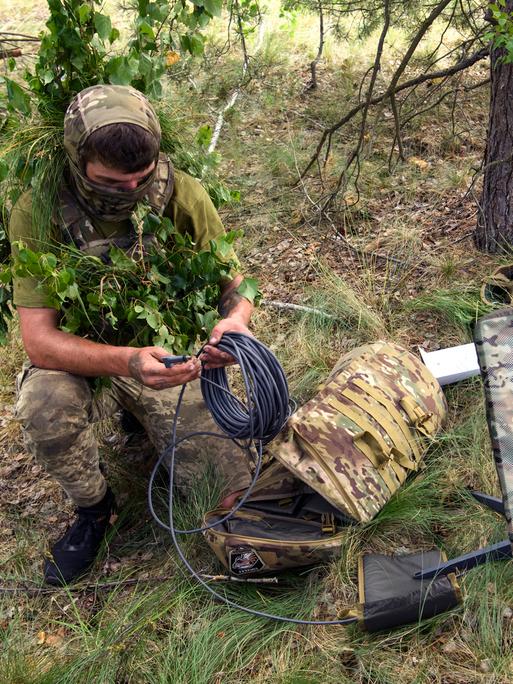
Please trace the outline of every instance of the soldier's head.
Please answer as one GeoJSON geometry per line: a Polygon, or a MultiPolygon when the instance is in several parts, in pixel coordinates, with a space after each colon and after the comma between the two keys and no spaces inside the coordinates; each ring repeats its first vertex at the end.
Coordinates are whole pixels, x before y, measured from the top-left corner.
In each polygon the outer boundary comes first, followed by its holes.
{"type": "Polygon", "coordinates": [[[85,140],[81,150],[81,164],[86,176],[92,181],[99,184],[129,190],[133,190],[143,183],[154,170],[159,152],[159,142],[154,135],[140,126],[130,123],[112,123],[96,130],[85,140]]]}
{"type": "Polygon", "coordinates": [[[108,85],[99,85],[87,88],[79,93],[68,106],[64,121],[64,146],[68,157],[71,179],[75,190],[80,199],[89,204],[97,201],[112,208],[126,209],[144,197],[154,179],[154,173],[159,155],[161,132],[157,116],[149,101],[139,92],[131,87],[108,85]]]}

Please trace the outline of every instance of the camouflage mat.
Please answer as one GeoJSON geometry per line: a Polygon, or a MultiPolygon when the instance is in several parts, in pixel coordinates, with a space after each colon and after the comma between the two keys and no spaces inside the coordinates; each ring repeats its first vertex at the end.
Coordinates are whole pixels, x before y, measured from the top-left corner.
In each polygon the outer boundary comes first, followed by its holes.
{"type": "Polygon", "coordinates": [[[505,308],[478,319],[474,333],[474,339],[483,379],[488,423],[492,444],[493,452],[504,503],[504,511],[508,527],[508,535],[513,547],[513,342],[513,308],[505,308]]]}

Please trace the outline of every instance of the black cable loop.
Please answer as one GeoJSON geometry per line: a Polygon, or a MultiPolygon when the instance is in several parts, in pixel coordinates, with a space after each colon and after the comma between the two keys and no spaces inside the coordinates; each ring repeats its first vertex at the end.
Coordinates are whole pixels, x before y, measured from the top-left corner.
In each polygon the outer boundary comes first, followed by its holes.
{"type": "Polygon", "coordinates": [[[337,620],[304,620],[271,614],[242,606],[215,591],[192,567],[184,555],[177,539],[177,534],[191,534],[217,527],[230,518],[240,509],[251,494],[259,476],[262,463],[263,446],[274,438],[284,426],[294,405],[289,398],[287,382],[281,366],[270,350],[253,337],[234,332],[224,334],[217,348],[232,355],[238,363],[244,382],[246,397],[246,405],[231,392],[225,368],[203,370],[201,377],[201,388],[203,396],[215,422],[225,434],[219,434],[206,431],[194,432],[177,440],[177,422],[186,386],[182,386],[177,403],[173,422],[171,443],[162,453],[152,471],[148,487],[148,501],[150,512],[158,525],[169,531],[178,555],[189,572],[210,594],[227,605],[250,614],[282,622],[307,625],[345,625],[358,621],[354,617],[337,620]],[[212,436],[218,438],[230,439],[240,448],[247,451],[249,458],[255,462],[255,470],[250,485],[235,507],[224,517],[206,526],[185,530],[176,529],[173,519],[175,452],[179,443],[197,436],[212,436]],[[153,504],[153,487],[156,474],[163,461],[169,457],[169,483],[168,500],[169,526],[156,515],[153,504]],[[251,452],[253,447],[256,452],[256,463],[251,452]]]}

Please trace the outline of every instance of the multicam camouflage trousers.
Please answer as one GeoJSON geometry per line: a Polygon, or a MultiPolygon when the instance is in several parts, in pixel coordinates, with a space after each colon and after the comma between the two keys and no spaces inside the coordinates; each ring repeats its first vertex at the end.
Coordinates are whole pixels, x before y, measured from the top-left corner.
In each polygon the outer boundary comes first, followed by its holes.
{"type": "MultiPolygon", "coordinates": [[[[98,447],[93,432],[93,423],[113,415],[122,407],[136,417],[145,429],[149,439],[159,453],[169,445],[175,408],[181,387],[156,391],[148,388],[131,378],[111,377],[111,386],[95,393],[88,379],[62,371],[41,369],[27,364],[18,376],[16,416],[21,423],[27,446],[36,459],[64,489],[77,506],[92,506],[103,498],[107,485],[99,467],[98,447]]],[[[222,479],[225,493],[246,487],[250,480],[250,471],[246,455],[228,439],[200,437],[182,442],[177,449],[175,480],[179,489],[186,491],[197,484],[210,462],[222,479]]],[[[194,381],[186,388],[178,422],[178,437],[194,431],[220,432],[203,401],[198,381],[194,381]]]]}

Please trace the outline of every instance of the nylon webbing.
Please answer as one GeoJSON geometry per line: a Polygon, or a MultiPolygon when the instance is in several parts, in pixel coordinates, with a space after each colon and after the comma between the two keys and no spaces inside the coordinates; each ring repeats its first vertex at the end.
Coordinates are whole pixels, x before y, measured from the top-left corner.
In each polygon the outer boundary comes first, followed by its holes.
{"type": "MultiPolygon", "coordinates": [[[[324,459],[318,450],[303,437],[298,433],[294,431],[296,439],[300,442],[300,446],[308,453],[315,462],[321,462],[323,467],[322,472],[323,476],[330,479],[338,496],[342,499],[346,508],[354,518],[359,519],[359,512],[354,502],[348,495],[346,491],[342,488],[338,479],[333,475],[331,465],[324,462],[324,459]]],[[[297,472],[303,474],[303,479],[308,480],[312,483],[312,478],[305,477],[304,473],[296,466],[297,472]]],[[[333,497],[325,497],[333,500],[333,497]]],[[[318,489],[318,482],[316,484],[318,489]]]]}
{"type": "MultiPolygon", "coordinates": [[[[394,457],[399,453],[388,445],[380,434],[368,420],[362,415],[354,411],[349,407],[333,397],[325,397],[324,400],[336,410],[353,422],[362,432],[354,436],[353,441],[354,445],[369,459],[391,492],[396,491],[401,482],[400,477],[402,473],[398,474],[394,462],[394,457]],[[377,448],[375,451],[366,441],[366,435],[376,442],[377,448]],[[390,467],[392,471],[397,478],[397,482],[393,480],[387,467],[390,467]],[[380,450],[384,458],[380,459],[376,451],[380,450]]],[[[406,455],[401,454],[402,459],[408,460],[406,455]]]]}
{"type": "Polygon", "coordinates": [[[394,445],[399,452],[406,454],[412,451],[411,442],[403,437],[404,435],[395,423],[381,407],[368,399],[365,395],[358,394],[349,388],[345,388],[342,394],[363,410],[367,412],[385,431],[389,436],[394,445]]]}
{"type": "Polygon", "coordinates": [[[419,448],[419,444],[406,424],[405,419],[392,400],[387,397],[379,388],[372,386],[359,378],[354,378],[352,381],[353,384],[373,398],[384,407],[384,408],[392,417],[408,442],[415,456],[415,460],[420,460],[422,456],[422,452],[419,448]]]}

